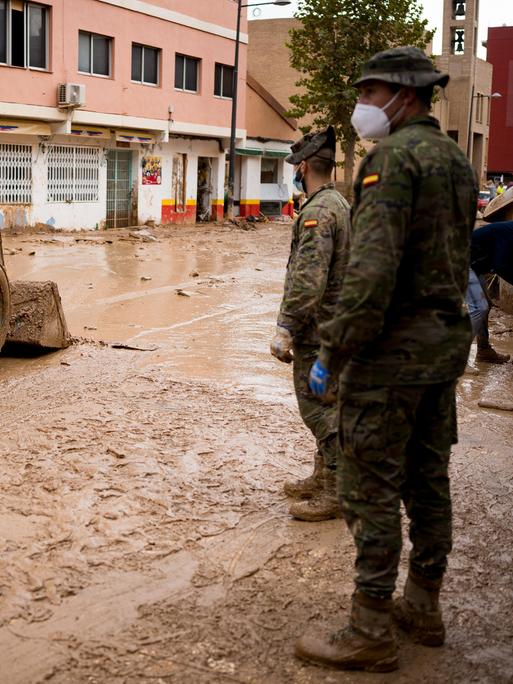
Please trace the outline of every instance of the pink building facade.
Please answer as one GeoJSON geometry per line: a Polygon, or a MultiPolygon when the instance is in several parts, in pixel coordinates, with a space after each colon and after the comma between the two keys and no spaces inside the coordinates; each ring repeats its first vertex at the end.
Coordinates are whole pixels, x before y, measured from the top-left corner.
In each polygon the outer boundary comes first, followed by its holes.
{"type": "MultiPolygon", "coordinates": [[[[237,3],[231,0],[45,0],[44,4],[17,0],[0,0],[0,226],[47,224],[60,228],[121,227],[149,221],[168,223],[222,218],[225,187],[226,152],[229,146],[233,65],[237,3]]],[[[247,23],[242,21],[237,131],[237,148],[246,148],[246,63],[247,23]]]]}

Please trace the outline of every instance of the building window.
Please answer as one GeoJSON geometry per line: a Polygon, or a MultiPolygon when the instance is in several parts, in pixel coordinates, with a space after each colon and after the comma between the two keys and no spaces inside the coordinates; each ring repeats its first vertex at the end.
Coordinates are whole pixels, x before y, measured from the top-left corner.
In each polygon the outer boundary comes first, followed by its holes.
{"type": "MultiPolygon", "coordinates": [[[[466,4],[467,4],[466,0],[452,0],[452,19],[459,20],[465,20],[466,16],[466,4]]],[[[475,15],[478,16],[478,14],[475,15]]]]}
{"type": "Polygon", "coordinates": [[[181,90],[192,92],[198,92],[199,59],[186,56],[180,54],[176,54],[175,61],[175,88],[181,90]]]}
{"type": "Polygon", "coordinates": [[[262,184],[269,183],[278,183],[278,158],[269,158],[263,157],[261,160],[261,177],[260,181],[262,184]]]}
{"type": "Polygon", "coordinates": [[[48,69],[48,20],[49,12],[47,7],[33,3],[16,0],[0,0],[0,62],[8,65],[38,69],[48,69]]]}
{"type": "Polygon", "coordinates": [[[32,201],[32,147],[29,145],[0,144],[0,203],[5,204],[30,204],[32,201]]]}
{"type": "Polygon", "coordinates": [[[226,65],[215,63],[215,81],[214,94],[220,97],[229,98],[233,98],[233,80],[234,68],[226,65]]]}
{"type": "Polygon", "coordinates": [[[159,58],[160,50],[155,48],[132,43],[132,81],[150,85],[158,85],[159,81],[159,58]]]}
{"type": "Polygon", "coordinates": [[[112,39],[108,37],[91,33],[79,31],[79,59],[78,68],[79,72],[95,75],[104,76],[111,76],[111,53],[112,39]]]}
{"type": "Polygon", "coordinates": [[[476,122],[478,123],[482,123],[483,121],[483,114],[484,102],[485,98],[480,94],[479,93],[476,97],[475,95],[476,103],[476,122]]]}
{"type": "Polygon", "coordinates": [[[47,173],[47,202],[95,202],[99,200],[99,187],[100,149],[92,147],[78,147],[53,145],[49,147],[47,173]]]}
{"type": "Polygon", "coordinates": [[[457,55],[463,55],[465,48],[465,30],[461,29],[451,28],[451,50],[452,54],[457,55]]]}

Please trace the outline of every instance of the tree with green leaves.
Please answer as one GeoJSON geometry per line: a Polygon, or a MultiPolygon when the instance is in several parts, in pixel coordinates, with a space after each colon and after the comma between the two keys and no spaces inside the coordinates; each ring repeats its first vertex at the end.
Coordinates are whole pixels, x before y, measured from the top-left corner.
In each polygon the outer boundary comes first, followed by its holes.
{"type": "Polygon", "coordinates": [[[300,128],[305,134],[313,127],[324,127],[329,124],[333,125],[344,156],[344,179],[347,190],[352,186],[355,153],[361,153],[363,148],[357,145],[358,137],[350,122],[357,97],[357,90],[350,85],[360,74],[362,65],[375,53],[395,46],[410,45],[424,49],[434,34],[427,30],[427,21],[421,18],[422,9],[417,0],[299,0],[296,16],[301,23],[300,27],[291,30],[289,44],[292,66],[302,75],[296,83],[300,92],[289,99],[293,105],[288,115],[300,119],[308,115],[313,115],[312,124],[300,128]]]}

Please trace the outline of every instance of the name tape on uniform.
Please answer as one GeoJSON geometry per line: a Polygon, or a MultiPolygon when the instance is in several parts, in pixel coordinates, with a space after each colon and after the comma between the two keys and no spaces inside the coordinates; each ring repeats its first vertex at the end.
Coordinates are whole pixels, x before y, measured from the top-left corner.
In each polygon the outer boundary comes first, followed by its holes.
{"type": "Polygon", "coordinates": [[[376,184],[380,181],[380,175],[379,173],[376,173],[368,175],[367,176],[363,178],[362,184],[364,188],[366,188],[372,186],[376,184]]]}
{"type": "Polygon", "coordinates": [[[310,220],[306,220],[304,223],[304,227],[306,228],[317,227],[318,225],[318,220],[314,219],[310,220]]]}

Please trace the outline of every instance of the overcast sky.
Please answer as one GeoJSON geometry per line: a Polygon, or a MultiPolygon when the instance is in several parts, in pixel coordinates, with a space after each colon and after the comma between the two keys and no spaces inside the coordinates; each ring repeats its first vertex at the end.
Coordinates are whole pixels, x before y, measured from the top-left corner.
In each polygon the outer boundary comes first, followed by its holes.
{"type": "MultiPolygon", "coordinates": [[[[513,0],[481,0],[480,5],[479,32],[479,43],[486,39],[488,26],[513,25],[513,0]]],[[[257,8],[248,8],[248,18],[275,18],[292,16],[297,5],[297,0],[293,0],[291,6],[283,7],[264,6],[257,8]]],[[[428,19],[430,28],[441,27],[443,12],[443,0],[421,0],[424,10],[425,17],[428,19]]],[[[434,40],[434,52],[437,54],[441,52],[441,32],[438,28],[434,40]]],[[[487,53],[480,47],[479,56],[485,58],[487,53]]],[[[247,0],[250,2],[258,0],[247,0]]]]}

